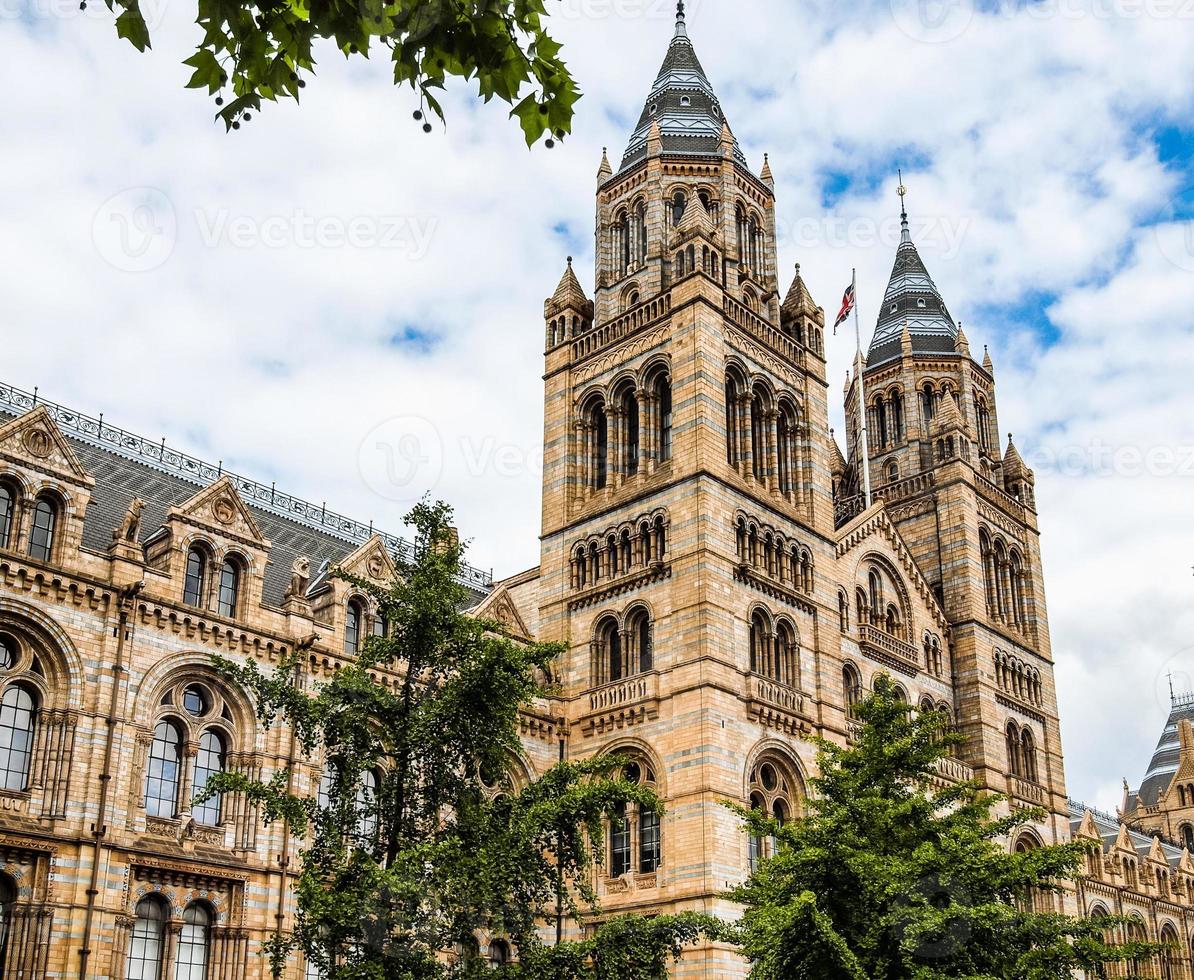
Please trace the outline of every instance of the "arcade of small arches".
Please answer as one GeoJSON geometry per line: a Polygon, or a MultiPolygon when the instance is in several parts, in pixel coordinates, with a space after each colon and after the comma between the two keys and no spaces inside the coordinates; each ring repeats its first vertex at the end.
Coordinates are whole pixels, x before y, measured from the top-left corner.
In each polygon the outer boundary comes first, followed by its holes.
{"type": "MultiPolygon", "coordinates": [[[[851,718],[857,718],[857,706],[865,699],[866,691],[861,670],[854,663],[847,661],[842,667],[842,687],[847,716],[851,718]]],[[[923,712],[937,711],[946,715],[953,721],[954,717],[953,708],[945,701],[934,697],[928,693],[923,693],[916,704],[916,708],[923,712]]],[[[897,699],[907,704],[912,704],[907,692],[901,684],[893,682],[893,688],[897,699]]],[[[877,670],[871,680],[872,688],[880,676],[891,678],[885,671],[877,670]]]]}
{"type": "Polygon", "coordinates": [[[603,490],[670,461],[672,453],[672,388],[668,362],[655,359],[639,373],[622,375],[606,388],[589,390],[579,400],[575,424],[578,452],[574,454],[579,470],[578,483],[588,491],[603,490]]]}
{"type": "Polygon", "coordinates": [[[814,587],[814,565],[811,551],[800,542],[790,539],[772,526],[764,524],[744,513],[738,513],[735,519],[736,554],[739,566],[765,575],[780,584],[811,595],[814,587]]]}
{"type": "Polygon", "coordinates": [[[653,619],[649,607],[640,602],[632,605],[622,614],[607,612],[597,617],[591,641],[591,668],[592,686],[597,687],[654,670],[653,619]]]}
{"type": "Polygon", "coordinates": [[[570,570],[571,587],[575,590],[584,589],[617,579],[662,563],[667,553],[667,542],[670,520],[666,510],[660,509],[632,521],[627,521],[577,544],[571,549],[570,570]]]}
{"type": "Polygon", "coordinates": [[[0,477],[0,548],[8,550],[21,550],[34,560],[48,563],[56,560],[60,540],[59,527],[70,498],[56,487],[27,488],[10,473],[0,477]]]}
{"type": "Polygon", "coordinates": [[[997,648],[994,654],[994,670],[997,686],[1006,693],[1018,699],[1039,707],[1043,704],[1042,684],[1040,671],[1015,655],[997,648]]]}
{"type": "Polygon", "coordinates": [[[190,901],[177,915],[166,895],[155,891],[144,895],[136,904],[128,934],[124,975],[127,980],[156,980],[160,977],[172,977],[176,980],[206,980],[219,953],[213,947],[227,930],[219,928],[220,919],[214,905],[202,900],[190,901]]]}
{"type": "Polygon", "coordinates": [[[799,690],[801,686],[800,644],[798,628],[787,616],[773,616],[768,610],[757,606],[751,613],[749,619],[749,672],[799,690]]]}
{"type": "Polygon", "coordinates": [[[774,493],[794,499],[808,481],[803,471],[807,463],[807,454],[803,447],[804,427],[796,398],[788,392],[776,392],[768,380],[762,377],[752,378],[743,366],[732,362],[727,369],[725,380],[726,440],[727,462],[749,481],[757,481],[774,493]]]}
{"type": "Polygon", "coordinates": [[[900,444],[906,439],[906,431],[903,390],[898,385],[873,396],[869,409],[868,430],[874,441],[874,448],[882,451],[900,444]]]}
{"type": "MultiPolygon", "coordinates": [[[[1188,945],[1181,940],[1177,926],[1172,920],[1162,919],[1156,926],[1154,941],[1165,947],[1153,957],[1134,959],[1122,964],[1108,964],[1100,966],[1092,976],[1099,978],[1107,978],[1132,976],[1155,977],[1159,980],[1190,980],[1194,975],[1194,954],[1190,951],[1194,943],[1194,936],[1188,945]]],[[[1150,941],[1150,930],[1142,914],[1134,910],[1127,913],[1126,920],[1117,924],[1109,922],[1103,931],[1104,939],[1110,943],[1150,941]]],[[[1115,918],[1103,901],[1094,901],[1088,908],[1087,917],[1092,920],[1108,920],[1115,918]]],[[[1168,895],[1168,886],[1158,894],[1168,895]]]]}
{"type": "Polygon", "coordinates": [[[980,528],[980,551],[983,568],[987,614],[991,619],[1022,631],[1029,626],[1029,612],[1027,596],[1031,591],[1031,582],[1027,567],[1018,548],[984,526],[980,528]]]}

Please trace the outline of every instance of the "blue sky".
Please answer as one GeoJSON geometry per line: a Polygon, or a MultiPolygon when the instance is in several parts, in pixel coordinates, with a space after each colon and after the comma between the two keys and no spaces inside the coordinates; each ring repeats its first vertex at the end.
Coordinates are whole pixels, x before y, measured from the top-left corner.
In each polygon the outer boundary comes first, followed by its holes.
{"type": "MultiPolygon", "coordinates": [[[[270,106],[232,137],[211,122],[211,103],[183,87],[195,12],[180,0],[146,0],[155,48],[142,56],[117,39],[105,6],[30,0],[0,7],[0,78],[11,97],[0,125],[0,242],[6,340],[0,378],[205,456],[381,526],[396,527],[407,504],[427,486],[455,502],[476,563],[508,574],[537,562],[543,298],[553,290],[569,253],[591,287],[593,195],[603,145],[617,163],[672,33],[670,0],[552,0],[553,25],[584,90],[574,136],[552,151],[527,152],[516,127],[458,86],[448,93],[449,127],[425,136],[410,117],[416,101],[391,86],[385,64],[349,64],[329,50],[301,105],[270,106]],[[370,448],[415,433],[418,480],[395,486],[370,448]]],[[[856,265],[862,314],[872,320],[893,259],[901,166],[920,252],[976,351],[989,344],[996,366],[1001,424],[1036,469],[1070,790],[1113,808],[1121,775],[1138,782],[1164,717],[1164,674],[1192,675],[1194,524],[1190,519],[1194,458],[1194,167],[1194,33],[1184,4],[1075,0],[973,5],[969,0],[812,0],[690,1],[690,35],[753,167],[768,153],[777,182],[781,267],[799,262],[816,298],[831,307],[856,265]]],[[[853,350],[845,334],[829,350],[834,401],[853,350]]]]}

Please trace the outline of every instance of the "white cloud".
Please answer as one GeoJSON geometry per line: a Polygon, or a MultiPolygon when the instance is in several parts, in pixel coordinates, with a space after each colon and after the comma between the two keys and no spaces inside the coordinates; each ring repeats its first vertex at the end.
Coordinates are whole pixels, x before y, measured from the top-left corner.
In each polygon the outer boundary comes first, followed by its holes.
{"type": "MultiPolygon", "coordinates": [[[[397,526],[403,506],[373,493],[357,462],[363,438],[389,418],[418,415],[435,425],[444,468],[434,490],[455,502],[478,563],[508,573],[537,561],[542,309],[571,251],[590,278],[594,177],[603,144],[617,161],[670,36],[671,5],[661,0],[566,0],[554,25],[585,91],[574,137],[555,150],[528,152],[500,109],[477,108],[461,87],[448,96],[449,131],[425,137],[410,118],[414,98],[391,87],[384,59],[362,66],[328,51],[300,106],[271,106],[235,135],[224,135],[203,95],[183,90],[194,8],[164,0],[151,54],[139,55],[116,37],[103,9],[41,16],[34,30],[0,6],[0,80],[8,94],[0,172],[6,380],[110,419],[383,526],[397,526]],[[179,231],[169,258],[150,272],[122,272],[95,248],[93,220],[108,199],[131,188],[156,188],[167,198],[179,231]],[[206,245],[202,226],[241,219],[299,236],[307,218],[379,230],[385,221],[419,221],[431,233],[425,255],[398,248],[206,245]],[[411,327],[437,339],[428,351],[383,342],[411,327]]],[[[894,166],[904,164],[914,218],[948,231],[956,243],[924,241],[925,259],[975,347],[990,343],[999,373],[1001,423],[1029,453],[1059,453],[1069,447],[1194,446],[1190,388],[1192,263],[1182,266],[1185,227],[1157,236],[1145,226],[1182,184],[1160,163],[1147,126],[1190,123],[1194,79],[1188,71],[1193,36],[1178,13],[1095,15],[1109,4],[1051,3],[971,16],[952,42],[923,44],[887,4],[750,3],[707,2],[690,5],[690,33],[752,163],[768,150],[779,182],[782,266],[799,260],[819,300],[829,307],[857,265],[863,310],[872,314],[891,265],[892,245],[860,233],[896,213],[894,166]],[[989,304],[1018,302],[1045,295],[1059,341],[1045,351],[1021,325],[998,322],[989,304]],[[830,209],[823,208],[824,178],[838,172],[855,179],[830,209]]],[[[1070,788],[1112,806],[1119,774],[1139,779],[1164,715],[1153,682],[1190,635],[1188,474],[1058,475],[1042,468],[1039,489],[1070,788]]],[[[833,400],[851,353],[845,336],[830,351],[833,400]]],[[[156,217],[127,211],[134,235],[156,217]]]]}

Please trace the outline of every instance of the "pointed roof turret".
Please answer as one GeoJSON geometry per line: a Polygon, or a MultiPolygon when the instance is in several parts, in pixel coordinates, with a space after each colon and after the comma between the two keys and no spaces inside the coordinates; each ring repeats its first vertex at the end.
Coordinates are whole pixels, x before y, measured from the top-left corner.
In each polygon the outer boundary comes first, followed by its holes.
{"type": "Polygon", "coordinates": [[[769,163],[769,155],[764,153],[764,164],[760,174],[760,178],[771,187],[774,187],[774,178],[769,163]]]}
{"type": "Polygon", "coordinates": [[[1008,434],[1008,445],[1003,457],[1003,473],[1005,481],[1013,481],[1022,479],[1028,470],[1014,443],[1012,433],[1008,434]]]}
{"type": "Polygon", "coordinates": [[[1129,816],[1139,806],[1151,806],[1157,803],[1170,786],[1182,760],[1182,721],[1194,721],[1194,695],[1172,693],[1171,698],[1171,710],[1144,777],[1137,791],[1126,794],[1132,805],[1125,809],[1129,816]]]}
{"type": "Polygon", "coordinates": [[[901,201],[901,236],[888,286],[884,296],[868,356],[868,364],[873,365],[900,356],[899,340],[905,321],[913,339],[913,348],[915,353],[951,353],[957,350],[958,329],[912,240],[905,204],[906,189],[902,183],[898,189],[901,201]]]}
{"type": "Polygon", "coordinates": [[[603,147],[603,153],[601,163],[599,167],[598,176],[599,183],[603,181],[613,174],[612,168],[608,158],[607,148],[603,147]]]}
{"type": "Polygon", "coordinates": [[[677,226],[677,230],[682,236],[691,232],[702,232],[710,236],[714,231],[714,225],[710,214],[700,197],[696,194],[690,194],[680,220],[677,226]]]}
{"type": "Polygon", "coordinates": [[[795,264],[795,275],[788,292],[781,306],[782,312],[793,316],[803,314],[815,314],[818,308],[809,291],[802,277],[800,263],[795,264]]]}
{"type": "Polygon", "coordinates": [[[940,407],[934,416],[931,425],[931,430],[933,434],[954,430],[965,430],[965,424],[956,400],[951,390],[947,389],[942,399],[940,407]]]}
{"type": "MultiPolygon", "coordinates": [[[[630,140],[620,168],[625,169],[646,157],[652,124],[659,123],[663,152],[719,157],[724,118],[719,101],[700,63],[688,34],[683,1],[678,4],[675,32],[660,70],[646,101],[642,115],[630,140]]],[[[733,156],[745,166],[745,158],[735,141],[733,145],[733,156]]]]}
{"type": "Polygon", "coordinates": [[[566,268],[555,291],[547,303],[548,311],[546,315],[550,316],[559,311],[568,308],[572,308],[581,311],[586,309],[589,302],[579,281],[573,269],[573,257],[568,256],[566,268]]]}
{"type": "Polygon", "coordinates": [[[985,344],[984,346],[984,355],[982,363],[983,368],[988,374],[993,376],[993,362],[990,356],[989,350],[985,344]]]}

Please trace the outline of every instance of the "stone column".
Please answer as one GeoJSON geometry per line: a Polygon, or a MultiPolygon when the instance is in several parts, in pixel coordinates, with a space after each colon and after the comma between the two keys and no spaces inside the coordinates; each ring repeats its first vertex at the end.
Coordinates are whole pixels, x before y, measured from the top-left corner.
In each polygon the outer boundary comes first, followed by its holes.
{"type": "Polygon", "coordinates": [[[743,475],[748,482],[754,482],[754,462],[753,458],[754,440],[753,399],[748,395],[744,395],[741,400],[741,406],[744,434],[742,458],[743,464],[743,475]]]}

